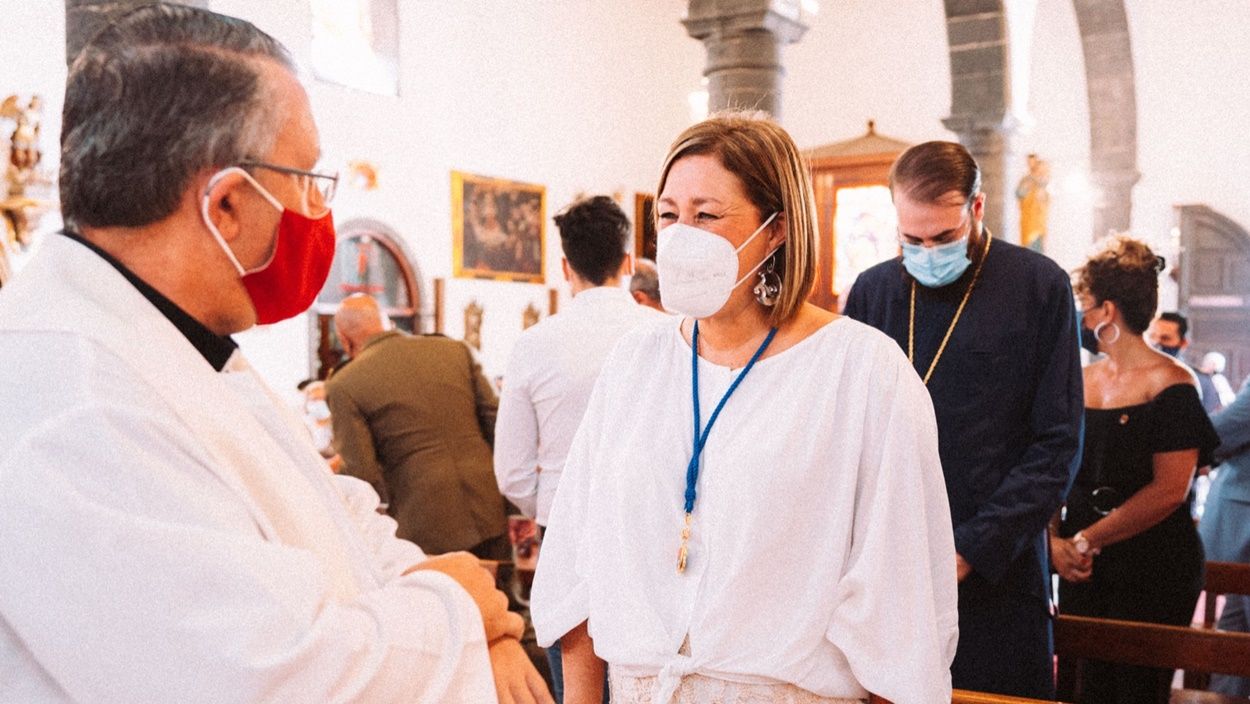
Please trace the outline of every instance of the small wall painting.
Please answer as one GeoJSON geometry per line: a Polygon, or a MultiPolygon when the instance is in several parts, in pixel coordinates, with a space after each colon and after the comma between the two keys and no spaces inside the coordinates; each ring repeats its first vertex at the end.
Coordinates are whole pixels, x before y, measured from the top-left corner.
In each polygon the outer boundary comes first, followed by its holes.
{"type": "Polygon", "coordinates": [[[452,188],[453,272],[456,277],[543,283],[545,264],[545,188],[542,186],[452,171],[452,188]]]}

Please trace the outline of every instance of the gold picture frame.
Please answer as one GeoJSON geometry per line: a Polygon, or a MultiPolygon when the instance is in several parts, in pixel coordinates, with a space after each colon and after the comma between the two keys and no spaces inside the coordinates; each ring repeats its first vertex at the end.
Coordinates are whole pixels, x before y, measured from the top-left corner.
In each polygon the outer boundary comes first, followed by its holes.
{"type": "Polygon", "coordinates": [[[657,235],[654,218],[655,199],[653,194],[647,193],[635,193],[634,214],[635,243],[634,250],[635,257],[655,260],[656,256],[657,235]]]}
{"type": "Polygon", "coordinates": [[[545,248],[546,194],[543,186],[455,171],[451,171],[451,193],[453,248],[453,273],[455,277],[538,283],[545,282],[545,248]]]}

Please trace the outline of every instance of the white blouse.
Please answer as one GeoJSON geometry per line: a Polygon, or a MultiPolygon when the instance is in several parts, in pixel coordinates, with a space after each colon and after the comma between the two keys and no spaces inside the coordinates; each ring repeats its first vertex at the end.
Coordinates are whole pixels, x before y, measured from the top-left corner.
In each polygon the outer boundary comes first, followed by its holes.
{"type": "MultiPolygon", "coordinates": [[[[681,336],[677,320],[639,329],[624,338],[604,368],[570,452],[554,504],[532,594],[532,612],[540,644],[550,644],[587,619],[596,652],[618,675],[658,677],[654,702],[668,702],[685,674],[697,674],[745,683],[790,683],[825,697],[860,698],[870,691],[899,704],[950,701],[950,667],[957,639],[955,552],[932,407],[926,390],[895,343],[877,330],[841,317],[789,349],[759,361],[725,405],[703,451],[686,571],[677,573],[686,468],[693,446],[690,347],[681,336]],[[678,653],[689,636],[689,655],[678,653]]],[[[703,424],[739,371],[698,360],[703,424]]]]}

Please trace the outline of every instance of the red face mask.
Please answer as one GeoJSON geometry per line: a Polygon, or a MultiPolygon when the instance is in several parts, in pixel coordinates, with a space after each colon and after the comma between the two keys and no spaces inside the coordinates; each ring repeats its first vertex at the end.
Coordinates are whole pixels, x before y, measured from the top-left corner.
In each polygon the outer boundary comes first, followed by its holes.
{"type": "Polygon", "coordinates": [[[270,324],[293,317],[309,308],[327,279],[335,252],[336,235],[330,210],[318,218],[311,218],[285,207],[245,171],[236,166],[221,171],[210,180],[209,189],[220,178],[230,172],[240,172],[282,215],[278,226],[272,255],[267,262],[251,270],[245,270],[208,216],[208,196],[202,200],[202,216],[206,225],[237,270],[253,304],[259,324],[270,324]]]}

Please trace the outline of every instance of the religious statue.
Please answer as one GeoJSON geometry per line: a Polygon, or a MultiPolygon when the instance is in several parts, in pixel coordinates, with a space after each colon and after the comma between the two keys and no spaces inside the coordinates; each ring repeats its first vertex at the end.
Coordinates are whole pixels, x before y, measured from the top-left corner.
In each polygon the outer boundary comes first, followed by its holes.
{"type": "Polygon", "coordinates": [[[11,95],[0,104],[0,117],[15,120],[15,129],[9,140],[10,145],[9,168],[17,171],[26,172],[33,170],[40,160],[42,153],[39,147],[41,99],[38,95],[33,95],[25,107],[21,105],[17,95],[11,95]]]}
{"type": "Polygon", "coordinates": [[[1021,245],[1039,252],[1043,251],[1047,225],[1049,202],[1049,193],[1047,189],[1050,177],[1050,164],[1031,152],[1028,156],[1028,172],[1020,181],[1016,190],[1016,196],[1019,202],[1020,214],[1020,239],[1021,245]]]}
{"type": "Polygon", "coordinates": [[[541,314],[531,300],[523,312],[522,321],[523,330],[533,326],[539,321],[541,314]]]}
{"type": "Polygon", "coordinates": [[[475,349],[481,352],[481,328],[483,316],[483,308],[475,299],[464,309],[464,342],[475,349]]]}
{"type": "Polygon", "coordinates": [[[11,95],[0,103],[0,120],[13,120],[15,126],[7,141],[7,158],[3,161],[4,177],[0,190],[0,287],[10,276],[9,254],[29,245],[31,235],[42,213],[51,205],[34,197],[28,191],[32,185],[51,185],[51,179],[41,175],[38,170],[42,155],[39,143],[42,102],[39,96],[32,96],[24,105],[17,95],[11,95]]]}

